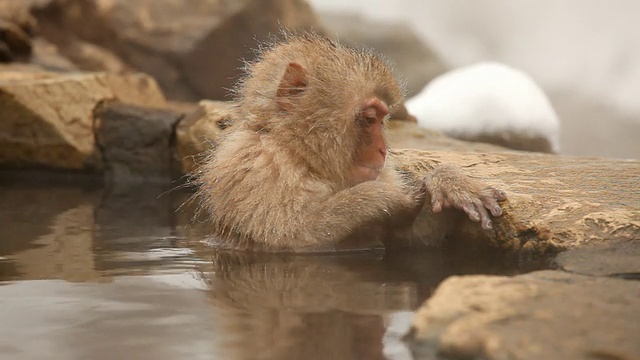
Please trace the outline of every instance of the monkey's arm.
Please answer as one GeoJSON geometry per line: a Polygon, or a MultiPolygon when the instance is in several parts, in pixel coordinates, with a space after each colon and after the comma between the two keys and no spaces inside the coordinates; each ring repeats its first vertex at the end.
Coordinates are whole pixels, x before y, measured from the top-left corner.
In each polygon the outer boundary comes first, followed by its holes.
{"type": "Polygon", "coordinates": [[[404,192],[396,186],[382,181],[367,181],[339,192],[333,195],[309,213],[309,217],[305,223],[311,225],[306,229],[309,244],[328,245],[335,244],[364,229],[369,225],[378,224],[387,221],[397,222],[405,218],[409,224],[413,220],[423,206],[424,198],[413,196],[404,192]]]}

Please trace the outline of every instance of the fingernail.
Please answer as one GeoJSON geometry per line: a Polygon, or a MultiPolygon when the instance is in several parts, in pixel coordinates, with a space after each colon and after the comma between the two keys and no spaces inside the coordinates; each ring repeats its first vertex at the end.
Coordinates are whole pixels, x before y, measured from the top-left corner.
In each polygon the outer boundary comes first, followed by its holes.
{"type": "Polygon", "coordinates": [[[490,230],[491,229],[493,228],[492,223],[490,220],[488,223],[487,221],[487,226],[490,230]]]}

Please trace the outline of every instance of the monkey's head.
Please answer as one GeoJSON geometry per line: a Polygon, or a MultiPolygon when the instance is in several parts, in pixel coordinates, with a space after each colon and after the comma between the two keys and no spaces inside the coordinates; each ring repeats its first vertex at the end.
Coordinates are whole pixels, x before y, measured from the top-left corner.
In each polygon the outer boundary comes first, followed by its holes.
{"type": "Polygon", "coordinates": [[[401,102],[403,98],[403,91],[386,63],[369,51],[358,51],[317,36],[308,34],[303,36],[287,36],[285,41],[262,52],[258,61],[247,66],[247,76],[238,86],[238,102],[245,127],[273,136],[282,146],[283,151],[294,152],[293,156],[305,162],[309,170],[320,177],[328,177],[333,183],[349,185],[376,179],[384,167],[387,154],[387,149],[383,129],[390,108],[401,102]]]}

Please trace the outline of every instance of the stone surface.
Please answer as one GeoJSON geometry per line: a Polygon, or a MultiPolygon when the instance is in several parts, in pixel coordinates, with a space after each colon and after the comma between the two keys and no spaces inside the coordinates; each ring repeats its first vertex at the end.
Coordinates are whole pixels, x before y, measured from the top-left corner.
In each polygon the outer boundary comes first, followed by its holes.
{"type": "MultiPolygon", "coordinates": [[[[445,233],[436,235],[445,236],[455,243],[467,245],[477,243],[492,244],[510,252],[535,256],[549,254],[566,249],[603,244],[615,244],[630,241],[640,244],[640,193],[637,186],[640,178],[640,161],[591,158],[571,158],[549,155],[514,152],[481,153],[405,150],[396,150],[401,169],[416,173],[427,171],[435,163],[452,163],[462,167],[466,173],[504,190],[509,194],[509,201],[503,205],[504,215],[494,220],[494,231],[483,231],[478,225],[455,213],[459,217],[445,233]]],[[[425,210],[423,222],[438,222],[436,216],[425,210]]]]}
{"type": "Polygon", "coordinates": [[[34,81],[40,79],[53,78],[59,75],[55,72],[44,69],[43,68],[33,64],[21,63],[0,64],[0,82],[3,84],[10,82],[21,81],[34,81]]]}
{"type": "Polygon", "coordinates": [[[161,106],[165,104],[165,99],[154,80],[143,74],[113,75],[99,73],[60,75],[27,71],[15,77],[7,76],[0,76],[0,159],[1,164],[23,167],[40,166],[71,170],[96,170],[102,168],[102,163],[95,144],[93,111],[99,103],[108,100],[119,100],[125,103],[146,106],[161,106]]]}
{"type": "Polygon", "coordinates": [[[107,176],[112,181],[147,181],[156,180],[165,181],[173,177],[170,142],[174,127],[181,115],[170,110],[154,109],[114,102],[107,102],[98,107],[94,112],[95,122],[95,135],[107,176]]]}
{"type": "Polygon", "coordinates": [[[640,242],[637,237],[629,241],[613,244],[602,244],[571,249],[558,255],[554,260],[557,266],[566,271],[579,274],[598,276],[607,276],[625,279],[631,279],[640,280],[640,242]]]}
{"type": "Polygon", "coordinates": [[[170,99],[196,101],[204,98],[223,99],[240,73],[239,69],[243,64],[241,59],[252,60],[257,43],[278,32],[281,27],[298,30],[318,27],[317,21],[309,6],[302,0],[244,0],[240,1],[222,0],[191,0],[188,7],[180,0],[135,1],[121,0],[110,1],[88,0],[55,0],[35,10],[35,14],[46,38],[61,47],[62,53],[73,59],[79,56],[76,46],[77,39],[88,42],[111,52],[129,66],[149,74],[157,80],[170,99]]]}
{"type": "Polygon", "coordinates": [[[416,359],[452,358],[459,359],[634,359],[640,358],[640,322],[636,321],[640,313],[640,282],[577,275],[554,271],[542,271],[514,277],[480,276],[450,277],[441,284],[433,295],[416,314],[412,334],[414,355],[416,359]]]}
{"type": "Polygon", "coordinates": [[[410,26],[401,22],[394,23],[370,20],[358,15],[330,13],[322,13],[321,18],[328,34],[336,36],[341,42],[358,47],[366,46],[373,49],[389,59],[398,71],[398,75],[407,85],[408,97],[416,94],[432,79],[446,71],[447,67],[438,54],[420,39],[410,26]]]}

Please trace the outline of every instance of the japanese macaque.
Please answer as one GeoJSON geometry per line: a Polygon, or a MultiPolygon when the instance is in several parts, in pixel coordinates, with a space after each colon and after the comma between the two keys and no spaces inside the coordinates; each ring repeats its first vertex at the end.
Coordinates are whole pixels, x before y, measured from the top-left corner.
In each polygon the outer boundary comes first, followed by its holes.
{"type": "Polygon", "coordinates": [[[441,165],[434,168],[417,181],[400,173],[394,165],[394,159],[385,140],[384,128],[390,111],[403,100],[403,91],[385,62],[371,52],[354,50],[315,35],[288,36],[282,42],[264,50],[256,63],[248,64],[246,76],[237,86],[237,105],[231,114],[235,122],[201,167],[197,176],[200,196],[212,222],[213,236],[218,243],[236,248],[270,251],[324,251],[348,246],[351,238],[375,236],[393,228],[410,226],[428,199],[434,213],[449,207],[461,209],[488,231],[492,227],[491,216],[500,216],[502,212],[498,202],[506,199],[505,193],[470,178],[453,166],[441,165]]]}

